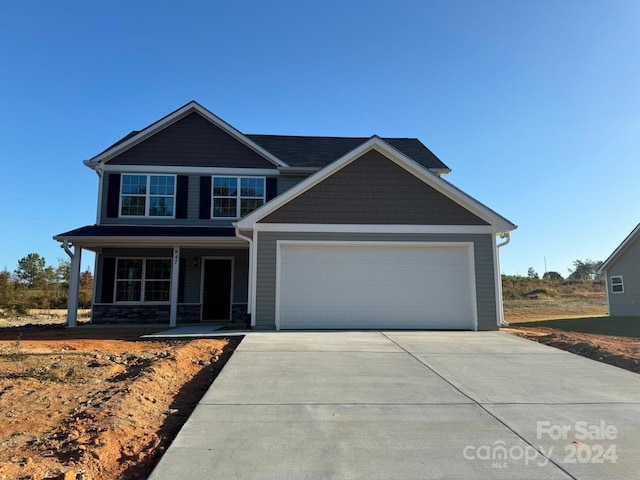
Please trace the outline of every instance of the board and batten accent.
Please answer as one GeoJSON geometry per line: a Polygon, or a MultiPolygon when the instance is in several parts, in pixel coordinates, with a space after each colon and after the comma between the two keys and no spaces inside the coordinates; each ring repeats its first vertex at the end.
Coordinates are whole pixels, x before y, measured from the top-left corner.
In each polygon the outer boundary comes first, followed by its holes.
{"type": "MultiPolygon", "coordinates": [[[[400,246],[407,243],[415,243],[434,246],[448,244],[468,245],[471,252],[468,257],[472,258],[474,275],[468,286],[475,290],[474,294],[476,323],[477,330],[494,330],[498,329],[497,320],[495,277],[493,246],[493,235],[488,233],[468,234],[459,234],[435,233],[431,234],[415,233],[356,233],[334,232],[276,232],[262,231],[256,233],[256,250],[257,270],[255,274],[256,283],[254,316],[253,323],[256,328],[271,329],[276,328],[276,305],[278,297],[277,287],[278,275],[278,242],[304,241],[317,243],[336,242],[345,242],[349,243],[368,242],[392,245],[396,243],[400,246]]],[[[383,328],[394,328],[391,322],[383,328]]],[[[468,329],[475,328],[468,325],[468,329]]]]}
{"type": "Polygon", "coordinates": [[[277,241],[276,305],[275,316],[277,329],[316,329],[320,328],[349,329],[450,329],[475,330],[477,325],[473,253],[473,243],[399,242],[305,242],[277,241]]]}

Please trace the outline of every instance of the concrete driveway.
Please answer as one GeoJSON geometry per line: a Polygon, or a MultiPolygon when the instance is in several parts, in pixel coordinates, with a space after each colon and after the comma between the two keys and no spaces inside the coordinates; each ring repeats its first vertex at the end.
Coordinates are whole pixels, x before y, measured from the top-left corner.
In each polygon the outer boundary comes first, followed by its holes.
{"type": "Polygon", "coordinates": [[[234,478],[288,479],[567,479],[637,478],[640,467],[640,375],[498,332],[271,332],[248,334],[194,412],[152,474],[150,480],[234,478]]]}

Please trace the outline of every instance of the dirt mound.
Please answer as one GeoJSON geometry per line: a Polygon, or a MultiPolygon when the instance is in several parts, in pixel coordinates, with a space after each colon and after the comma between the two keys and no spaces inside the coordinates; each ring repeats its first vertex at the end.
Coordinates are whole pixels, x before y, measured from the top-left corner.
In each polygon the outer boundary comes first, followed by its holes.
{"type": "Polygon", "coordinates": [[[524,327],[512,326],[503,330],[510,333],[595,360],[613,365],[640,374],[640,343],[637,338],[569,332],[546,327],[524,327]]]}
{"type": "Polygon", "coordinates": [[[34,340],[27,331],[26,340],[0,341],[0,480],[19,479],[43,480],[47,479],[82,480],[144,478],[150,471],[224,364],[240,340],[144,341],[56,338],[34,340]]]}

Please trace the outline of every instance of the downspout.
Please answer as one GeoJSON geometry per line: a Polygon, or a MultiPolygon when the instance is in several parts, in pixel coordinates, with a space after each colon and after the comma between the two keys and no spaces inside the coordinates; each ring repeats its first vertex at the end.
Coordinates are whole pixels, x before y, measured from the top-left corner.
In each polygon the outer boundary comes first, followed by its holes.
{"type": "Polygon", "coordinates": [[[62,247],[70,258],[72,259],[74,255],[71,251],[68,244],[68,239],[65,239],[63,242],[62,247]]]}
{"type": "Polygon", "coordinates": [[[496,245],[496,255],[498,270],[498,278],[499,300],[500,298],[499,307],[499,311],[500,327],[504,327],[509,326],[509,323],[504,320],[503,294],[502,291],[502,280],[500,270],[500,248],[505,246],[510,243],[510,232],[504,231],[499,234],[500,238],[504,239],[504,242],[496,245]]]}
{"type": "Polygon", "coordinates": [[[248,242],[249,246],[249,259],[248,282],[248,287],[247,310],[247,314],[252,315],[252,300],[251,302],[253,291],[253,257],[252,253],[253,249],[253,240],[249,237],[242,235],[239,230],[238,226],[234,222],[235,233],[237,237],[248,242]]]}

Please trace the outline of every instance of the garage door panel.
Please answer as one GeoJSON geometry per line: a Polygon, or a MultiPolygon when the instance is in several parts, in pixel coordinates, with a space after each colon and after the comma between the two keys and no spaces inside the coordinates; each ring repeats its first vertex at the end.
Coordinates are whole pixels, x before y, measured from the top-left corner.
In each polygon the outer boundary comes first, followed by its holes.
{"type": "Polygon", "coordinates": [[[475,308],[473,302],[469,248],[465,246],[436,246],[425,244],[407,246],[389,245],[281,245],[278,292],[280,328],[474,328],[475,308]]]}

